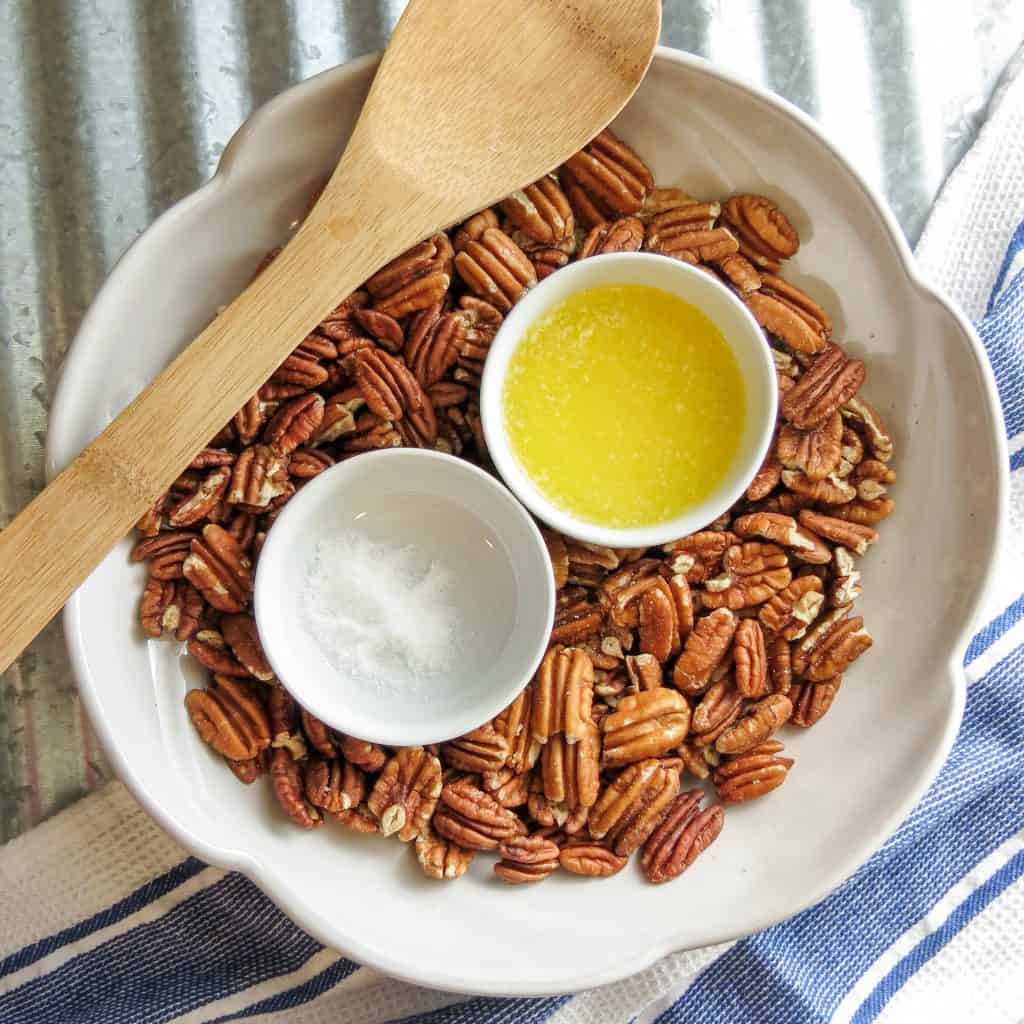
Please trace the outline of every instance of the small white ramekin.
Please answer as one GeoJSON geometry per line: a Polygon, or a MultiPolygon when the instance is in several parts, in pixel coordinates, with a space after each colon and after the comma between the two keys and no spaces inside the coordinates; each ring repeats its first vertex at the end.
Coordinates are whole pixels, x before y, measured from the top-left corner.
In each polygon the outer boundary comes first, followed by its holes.
{"type": "MultiPolygon", "coordinates": [[[[258,632],[275,675],[302,706],[340,732],[393,747],[440,742],[463,734],[495,716],[515,698],[532,676],[546,648],[554,614],[554,581],[544,541],[527,511],[500,482],[468,462],[438,452],[400,448],[364,454],[330,468],[305,485],[286,506],[268,534],[257,566],[254,603],[258,632]],[[355,678],[339,670],[308,630],[307,576],[319,542],[357,533],[394,546],[439,553],[452,578],[444,596],[457,620],[451,669],[424,676],[398,669],[384,681],[355,678]]],[[[334,568],[342,575],[347,570],[343,557],[334,568]]]]}
{"type": "MultiPolygon", "coordinates": [[[[739,499],[762,463],[771,442],[776,417],[777,389],[773,360],[762,331],[747,308],[729,289],[705,272],[676,259],[649,253],[614,253],[577,261],[555,272],[521,298],[504,321],[490,349],[481,385],[481,417],[488,450],[501,476],[522,502],[539,518],[562,533],[582,541],[614,547],[646,547],[665,543],[703,528],[739,499]],[[511,357],[530,326],[542,315],[578,291],[605,284],[640,284],[662,289],[697,307],[717,326],[731,347],[743,377],[746,394],[746,419],[737,455],[718,486],[706,499],[672,520],[631,528],[613,528],[588,522],[554,505],[531,480],[512,452],[504,422],[504,384],[511,357]]],[[[601,487],[601,479],[594,479],[593,487],[601,487]]],[[[629,423],[622,423],[622,430],[629,432],[629,423]]]]}

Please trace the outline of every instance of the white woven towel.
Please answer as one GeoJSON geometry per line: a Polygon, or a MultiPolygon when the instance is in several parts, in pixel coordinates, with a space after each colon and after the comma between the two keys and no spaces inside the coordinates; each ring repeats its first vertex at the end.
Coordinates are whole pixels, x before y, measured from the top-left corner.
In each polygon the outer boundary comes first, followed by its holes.
{"type": "Polygon", "coordinates": [[[0,1022],[280,1021],[369,1024],[401,1019],[441,1024],[556,1022],[721,1022],[758,1024],[836,1021],[918,1022],[969,1019],[980,1024],[1018,1024],[1024,1017],[1024,516],[1024,72],[1023,54],[1005,80],[978,141],[945,187],[917,252],[923,267],[978,323],[995,368],[1010,434],[1013,504],[1010,550],[986,623],[967,656],[971,688],[964,725],[947,768],[915,813],[879,854],[834,895],[792,920],[736,944],[674,955],[622,983],[578,995],[536,1000],[469,999],[426,990],[388,979],[322,948],[293,925],[250,883],[191,859],[154,825],[119,783],[110,786],[0,850],[0,1022]],[[898,909],[875,895],[895,879],[901,890],[898,909]]]}

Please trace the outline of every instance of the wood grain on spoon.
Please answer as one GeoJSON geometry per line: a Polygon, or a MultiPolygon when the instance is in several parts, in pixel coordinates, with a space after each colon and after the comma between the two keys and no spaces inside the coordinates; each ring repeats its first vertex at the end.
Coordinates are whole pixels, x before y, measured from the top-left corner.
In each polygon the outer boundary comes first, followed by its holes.
{"type": "Polygon", "coordinates": [[[660,26],[660,4],[651,0],[412,0],[396,29],[350,141],[320,201],[279,257],[0,534],[0,670],[7,668],[99,562],[316,324],[377,268],[420,239],[496,201],[554,168],[593,137],[621,110],[641,80],[650,62],[660,26]]]}

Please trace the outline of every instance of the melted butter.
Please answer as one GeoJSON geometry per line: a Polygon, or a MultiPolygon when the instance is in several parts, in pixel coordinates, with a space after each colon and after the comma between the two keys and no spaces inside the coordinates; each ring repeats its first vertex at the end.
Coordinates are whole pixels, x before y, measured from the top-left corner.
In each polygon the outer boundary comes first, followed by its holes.
{"type": "Polygon", "coordinates": [[[603,285],[576,293],[534,323],[513,353],[505,380],[503,398],[505,424],[512,451],[524,471],[555,506],[587,522],[610,527],[636,527],[675,518],[708,496],[722,480],[738,451],[746,410],[744,384],[735,357],[721,332],[700,310],[666,291],[642,285],[603,285]]]}

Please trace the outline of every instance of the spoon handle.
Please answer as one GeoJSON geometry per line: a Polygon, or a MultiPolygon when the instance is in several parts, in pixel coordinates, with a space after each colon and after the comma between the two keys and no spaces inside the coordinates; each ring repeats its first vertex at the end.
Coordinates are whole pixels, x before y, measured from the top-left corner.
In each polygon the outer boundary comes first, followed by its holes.
{"type": "Polygon", "coordinates": [[[131,404],[0,533],[0,671],[6,669],[106,555],[170,485],[208,441],[260,387],[305,335],[387,258],[407,244],[402,225],[391,231],[377,219],[375,237],[366,244],[347,244],[355,224],[364,223],[357,205],[343,223],[316,210],[290,243],[249,287],[196,338],[131,404]]]}

